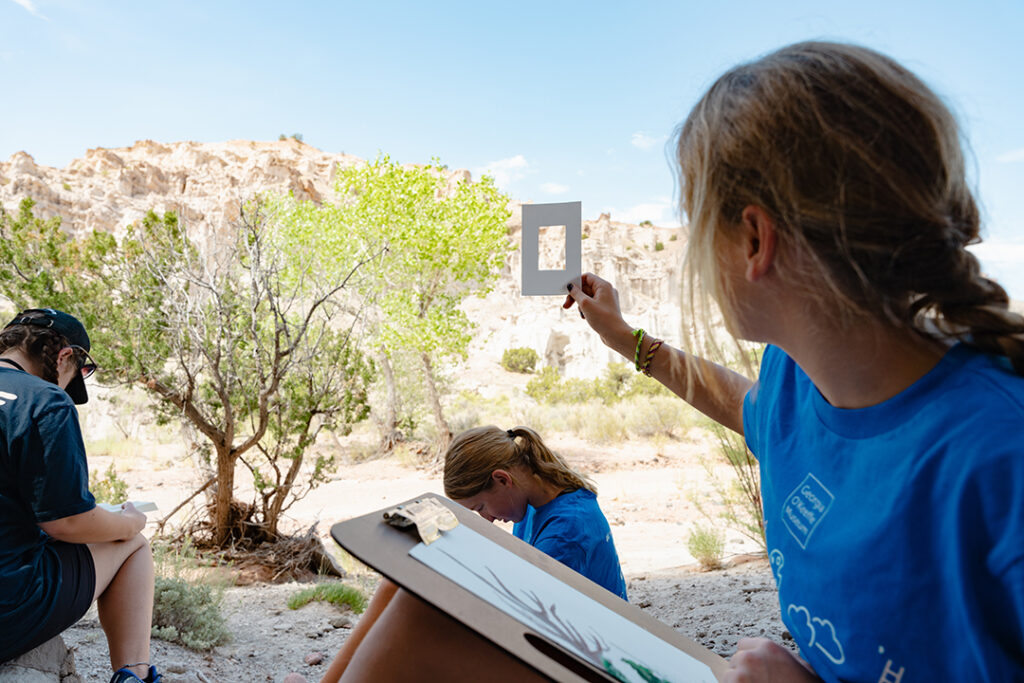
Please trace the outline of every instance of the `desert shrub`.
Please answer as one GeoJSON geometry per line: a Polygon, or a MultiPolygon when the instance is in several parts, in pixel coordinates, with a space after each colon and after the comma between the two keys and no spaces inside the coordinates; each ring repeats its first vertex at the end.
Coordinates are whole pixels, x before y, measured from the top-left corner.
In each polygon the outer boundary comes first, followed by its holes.
{"type": "Polygon", "coordinates": [[[527,383],[526,394],[540,403],[555,404],[575,404],[587,402],[593,400],[603,400],[608,394],[606,383],[600,379],[563,378],[555,368],[546,367],[527,383]]]}
{"type": "Polygon", "coordinates": [[[655,380],[635,371],[632,366],[626,363],[614,362],[608,364],[602,377],[589,379],[575,378],[562,378],[555,368],[545,367],[528,382],[526,389],[527,394],[539,403],[556,404],[562,403],[575,404],[593,401],[599,401],[607,405],[612,405],[626,398],[637,396],[671,396],[671,393],[655,380]]]}
{"type": "Polygon", "coordinates": [[[724,533],[712,527],[705,527],[701,525],[695,525],[687,539],[687,547],[690,553],[699,563],[703,570],[708,571],[721,568],[724,551],[724,533]]]}
{"type": "Polygon", "coordinates": [[[537,352],[534,349],[526,347],[520,347],[506,349],[501,360],[501,366],[507,371],[526,374],[533,372],[539,359],[537,352]]]}
{"type": "Polygon", "coordinates": [[[227,641],[230,636],[220,610],[222,593],[205,584],[189,582],[183,579],[156,576],[155,585],[152,637],[178,643],[193,650],[206,651],[227,641]]]}
{"type": "Polygon", "coordinates": [[[480,414],[477,410],[467,409],[454,412],[448,420],[450,428],[453,434],[457,434],[463,431],[479,426],[482,422],[480,414]]]}
{"type": "Polygon", "coordinates": [[[699,460],[707,473],[715,502],[720,509],[713,516],[705,506],[706,495],[691,496],[691,500],[702,514],[710,520],[721,519],[728,526],[756,543],[764,554],[767,550],[758,461],[747,447],[743,437],[716,423],[710,423],[705,426],[716,437],[719,457],[713,460],[703,456],[699,460]],[[722,477],[716,470],[716,465],[724,462],[730,467],[733,477],[722,477]]]}
{"type": "Polygon", "coordinates": [[[289,609],[295,610],[313,601],[327,602],[339,607],[346,607],[358,614],[363,612],[368,604],[365,596],[359,589],[340,583],[323,583],[302,590],[290,597],[286,603],[289,609]]]}
{"type": "Polygon", "coordinates": [[[654,246],[654,250],[657,252],[664,250],[665,246],[663,242],[659,241],[656,241],[654,246]]]}
{"type": "Polygon", "coordinates": [[[566,421],[570,429],[578,436],[594,443],[614,443],[622,441],[627,437],[625,425],[616,407],[606,405],[598,401],[591,401],[575,407],[567,416],[566,421]]]}
{"type": "Polygon", "coordinates": [[[678,237],[678,235],[674,233],[670,236],[669,241],[677,241],[678,237]]]}
{"type": "Polygon", "coordinates": [[[102,477],[96,470],[90,473],[89,488],[97,502],[113,504],[124,502],[127,498],[127,483],[118,476],[112,461],[102,477]]]}
{"type": "Polygon", "coordinates": [[[636,395],[620,403],[618,407],[624,426],[630,434],[643,438],[658,438],[681,439],[695,426],[699,414],[691,407],[677,397],[656,395],[652,396],[636,395]]]}
{"type": "Polygon", "coordinates": [[[653,225],[652,221],[648,220],[644,220],[639,223],[639,226],[644,227],[652,227],[653,225]]]}

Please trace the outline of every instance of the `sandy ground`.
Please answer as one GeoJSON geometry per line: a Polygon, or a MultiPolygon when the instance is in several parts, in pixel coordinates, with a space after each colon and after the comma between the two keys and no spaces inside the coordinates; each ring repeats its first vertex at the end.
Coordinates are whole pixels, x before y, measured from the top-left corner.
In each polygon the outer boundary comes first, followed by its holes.
{"type": "MultiPolygon", "coordinates": [[[[568,435],[548,441],[575,466],[592,475],[599,487],[599,500],[611,524],[633,604],[719,654],[729,656],[742,636],[762,636],[793,645],[780,620],[772,575],[765,560],[748,558],[754,544],[731,532],[727,538],[727,569],[702,573],[686,549],[686,534],[701,517],[691,498],[707,495],[707,476],[699,457],[709,446],[701,438],[656,444],[633,441],[599,447],[568,435]]],[[[198,653],[156,639],[153,644],[153,660],[165,673],[165,683],[184,681],[281,681],[288,672],[297,671],[311,681],[318,680],[329,659],[348,636],[358,617],[327,604],[314,603],[293,612],[284,602],[304,585],[294,583],[277,585],[261,584],[226,588],[223,607],[233,639],[209,653],[198,653]],[[306,656],[317,651],[326,657],[322,664],[306,665],[306,656]]],[[[315,490],[290,511],[288,525],[302,531],[317,521],[326,545],[334,547],[326,532],[332,523],[406,500],[426,491],[442,492],[436,474],[410,466],[395,457],[342,465],[329,483],[315,490]]],[[[117,467],[132,484],[130,498],[156,501],[162,511],[168,511],[193,490],[199,476],[186,465],[172,465],[176,446],[155,447],[126,461],[120,456],[117,467]]],[[[68,644],[76,647],[77,668],[86,680],[103,681],[109,677],[106,646],[94,609],[64,635],[68,644]]],[[[375,574],[350,562],[354,582],[371,591],[378,579],[375,574]]],[[[90,457],[91,469],[105,468],[111,456],[90,457]]]]}

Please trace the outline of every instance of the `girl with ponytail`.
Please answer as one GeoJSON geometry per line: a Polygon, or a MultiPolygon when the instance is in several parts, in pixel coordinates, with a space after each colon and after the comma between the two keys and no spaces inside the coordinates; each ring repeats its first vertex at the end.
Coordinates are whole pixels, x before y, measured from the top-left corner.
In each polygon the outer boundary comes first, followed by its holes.
{"type": "MultiPolygon", "coordinates": [[[[587,478],[573,470],[559,455],[548,448],[534,430],[521,426],[506,430],[490,425],[464,431],[454,438],[445,456],[444,487],[447,496],[491,521],[515,522],[513,534],[625,600],[626,588],[609,526],[596,501],[596,488],[587,478]]],[[[431,661],[440,658],[436,677],[417,669],[418,680],[481,680],[480,669],[487,668],[486,680],[526,683],[540,680],[534,672],[455,622],[400,590],[396,584],[384,579],[354,630],[321,679],[321,683],[335,683],[343,678],[365,639],[372,655],[363,658],[349,675],[357,680],[392,680],[380,672],[384,662],[374,659],[382,642],[402,650],[423,645],[427,634],[450,633],[445,642],[429,647],[431,661]]],[[[393,657],[385,656],[388,667],[394,665],[393,657]]]]}
{"type": "Polygon", "coordinates": [[[514,522],[513,534],[626,600],[625,584],[609,526],[596,500],[596,489],[590,481],[570,468],[561,457],[549,449],[533,429],[521,426],[508,430],[487,426],[467,430],[454,438],[446,454],[444,470],[444,488],[447,496],[491,521],[514,522]]]}

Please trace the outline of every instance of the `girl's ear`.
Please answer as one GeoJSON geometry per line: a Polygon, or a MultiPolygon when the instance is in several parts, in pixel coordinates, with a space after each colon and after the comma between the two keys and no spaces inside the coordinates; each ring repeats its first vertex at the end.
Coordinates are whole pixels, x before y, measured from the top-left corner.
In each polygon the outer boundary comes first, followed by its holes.
{"type": "Polygon", "coordinates": [[[764,208],[754,205],[749,205],[743,209],[741,217],[741,236],[744,241],[746,262],[745,276],[748,281],[755,282],[770,271],[774,262],[777,243],[777,234],[774,219],[764,208]]]}
{"type": "Polygon", "coordinates": [[[69,347],[63,347],[58,353],[57,358],[57,362],[58,368],[63,363],[68,362],[72,362],[70,358],[74,353],[74,350],[69,347]]]}
{"type": "Polygon", "coordinates": [[[511,475],[508,471],[500,469],[492,471],[491,477],[493,482],[498,485],[507,486],[515,482],[514,481],[511,475]]]}

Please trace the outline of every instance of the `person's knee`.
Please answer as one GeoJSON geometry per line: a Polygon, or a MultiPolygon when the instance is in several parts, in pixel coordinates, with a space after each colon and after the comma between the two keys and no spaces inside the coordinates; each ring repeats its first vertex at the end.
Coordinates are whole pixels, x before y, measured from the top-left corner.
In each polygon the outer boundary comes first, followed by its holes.
{"type": "Polygon", "coordinates": [[[152,551],[148,539],[140,533],[131,539],[136,545],[135,552],[152,558],[152,551]]]}

